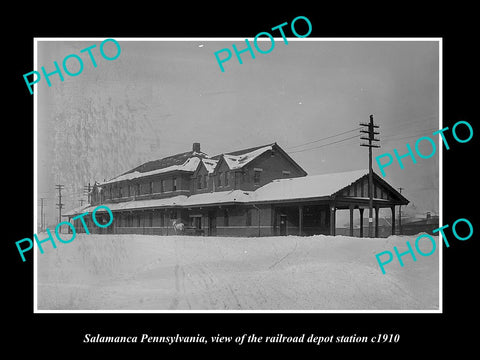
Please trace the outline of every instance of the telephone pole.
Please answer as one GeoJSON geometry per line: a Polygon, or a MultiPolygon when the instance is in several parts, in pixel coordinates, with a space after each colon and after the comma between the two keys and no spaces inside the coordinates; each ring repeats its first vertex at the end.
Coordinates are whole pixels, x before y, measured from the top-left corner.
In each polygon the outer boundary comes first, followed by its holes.
{"type": "MultiPolygon", "coordinates": [[[[402,233],[401,224],[401,205],[399,205],[399,217],[398,215],[399,221],[399,235],[403,234],[402,233]]],[[[401,195],[402,191],[404,188],[401,187],[398,188],[401,195]]]]}
{"type": "Polygon", "coordinates": [[[360,139],[369,141],[367,143],[363,143],[359,146],[364,146],[369,148],[369,184],[368,188],[369,196],[369,237],[374,237],[372,236],[373,222],[373,180],[372,157],[372,148],[377,148],[381,147],[372,143],[380,140],[374,137],[380,133],[374,130],[380,126],[373,124],[373,115],[370,115],[370,119],[369,123],[361,123],[359,124],[366,127],[359,132],[368,134],[368,137],[361,137],[360,139]]]}
{"type": "Polygon", "coordinates": [[[88,200],[88,204],[89,203],[91,202],[90,195],[90,194],[92,187],[89,182],[88,185],[84,185],[84,195],[86,195],[88,200]]]}
{"type": "Polygon", "coordinates": [[[60,223],[62,221],[61,218],[62,208],[64,204],[61,202],[62,196],[61,191],[63,190],[64,186],[65,185],[59,184],[58,184],[54,186],[56,186],[56,190],[58,190],[58,197],[59,199],[57,204],[56,204],[59,210],[59,218],[58,222],[60,223]]]}
{"type": "Polygon", "coordinates": [[[44,210],[43,212],[44,206],[44,199],[46,198],[40,198],[41,204],[40,203],[41,208],[41,212],[40,213],[41,217],[40,222],[41,220],[41,231],[43,231],[45,227],[44,220],[44,210]]]}

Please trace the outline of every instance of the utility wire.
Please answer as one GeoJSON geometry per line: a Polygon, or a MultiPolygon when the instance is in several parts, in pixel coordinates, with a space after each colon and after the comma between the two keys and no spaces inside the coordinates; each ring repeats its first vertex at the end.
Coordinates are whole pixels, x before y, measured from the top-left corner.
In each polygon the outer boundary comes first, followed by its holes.
{"type": "MultiPolygon", "coordinates": [[[[305,143],[293,146],[286,148],[286,150],[294,149],[300,147],[308,145],[339,136],[356,131],[361,129],[361,127],[358,127],[351,130],[345,131],[312,141],[305,143]]],[[[406,125],[419,122],[422,122],[426,120],[439,117],[437,115],[429,115],[431,116],[423,117],[418,119],[405,122],[402,122],[399,126],[395,126],[387,130],[392,130],[400,128],[404,128],[406,125]]],[[[293,151],[289,151],[290,153],[294,153],[313,150],[348,140],[349,140],[354,138],[358,136],[355,136],[326,144],[317,147],[299,150],[293,151]]],[[[400,135],[393,133],[388,134],[381,136],[387,139],[393,136],[400,135]]],[[[412,136],[404,137],[405,138],[417,136],[415,135],[412,136]]],[[[437,130],[439,129],[433,128],[430,130],[437,130]]],[[[428,129],[424,131],[429,131],[428,129]]]]}
{"type": "Polygon", "coordinates": [[[290,147],[287,148],[287,150],[296,148],[311,144],[318,142],[335,137],[345,134],[355,131],[359,130],[362,128],[360,127],[354,129],[339,133],[326,137],[309,142],[302,144],[297,145],[290,147]]]}
{"type": "MultiPolygon", "coordinates": [[[[393,137],[398,135],[400,134],[392,134],[384,136],[381,137],[383,138],[387,138],[386,141],[393,141],[398,140],[415,137],[418,137],[430,131],[438,130],[438,128],[433,128],[429,129],[426,129],[414,135],[405,136],[403,137],[397,138],[393,137]]],[[[327,146],[335,144],[355,138],[359,137],[361,135],[357,135],[350,137],[336,141],[321,145],[316,147],[305,149],[293,151],[289,151],[289,153],[296,153],[314,150],[327,146]]],[[[343,133],[347,133],[358,130],[359,129],[355,129],[343,133]]],[[[333,135],[327,138],[335,137],[342,134],[336,134],[338,135],[333,135]]],[[[312,143],[317,142],[324,139],[320,139],[310,143],[312,143]]],[[[296,146],[297,147],[302,146],[307,144],[305,144],[296,146]]]]}
{"type": "Polygon", "coordinates": [[[357,135],[343,139],[329,143],[325,144],[312,148],[304,149],[295,151],[291,151],[288,153],[296,153],[313,150],[317,149],[334,144],[349,140],[351,139],[360,137],[360,134],[357,135]]]}
{"type": "Polygon", "coordinates": [[[397,138],[394,136],[403,135],[401,134],[395,134],[389,135],[382,137],[387,139],[387,141],[405,139],[415,137],[420,137],[418,136],[423,135],[430,132],[431,131],[439,130],[439,129],[435,127],[435,128],[426,129],[419,132],[413,135],[402,136],[402,137],[397,138]]]}
{"type": "Polygon", "coordinates": [[[407,121],[401,121],[398,125],[391,127],[384,127],[384,129],[388,130],[388,131],[403,127],[406,125],[414,123],[421,122],[431,119],[438,118],[438,115],[430,115],[432,116],[424,117],[419,119],[407,121]]]}

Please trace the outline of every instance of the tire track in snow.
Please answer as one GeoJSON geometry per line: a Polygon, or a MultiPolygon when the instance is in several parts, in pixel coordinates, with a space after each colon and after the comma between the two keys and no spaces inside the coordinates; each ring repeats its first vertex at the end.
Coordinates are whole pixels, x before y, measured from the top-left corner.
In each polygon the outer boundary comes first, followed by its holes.
{"type": "Polygon", "coordinates": [[[169,307],[170,310],[177,309],[179,304],[179,291],[180,291],[178,270],[179,266],[177,263],[174,268],[175,284],[175,293],[172,302],[169,307]]]}
{"type": "MultiPolygon", "coordinates": [[[[174,309],[178,309],[180,304],[181,300],[184,300],[189,309],[192,309],[191,304],[187,296],[187,293],[185,285],[185,273],[183,261],[180,261],[182,255],[181,253],[179,257],[179,252],[178,239],[174,239],[175,261],[174,271],[175,285],[175,293],[171,303],[169,307],[170,310],[174,309]]],[[[183,248],[185,248],[185,244],[183,244],[183,248]]]]}
{"type": "Polygon", "coordinates": [[[294,248],[280,259],[278,260],[270,266],[269,265],[268,269],[272,269],[278,264],[281,262],[290,255],[296,251],[298,245],[298,241],[296,241],[295,244],[294,248]]]}

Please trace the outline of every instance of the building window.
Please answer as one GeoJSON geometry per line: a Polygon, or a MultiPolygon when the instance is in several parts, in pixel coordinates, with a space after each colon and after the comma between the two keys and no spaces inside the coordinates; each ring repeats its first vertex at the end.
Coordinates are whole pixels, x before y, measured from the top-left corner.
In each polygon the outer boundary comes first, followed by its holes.
{"type": "Polygon", "coordinates": [[[255,168],[253,178],[254,184],[258,184],[260,183],[260,179],[261,171],[256,169],[255,168]]]}
{"type": "Polygon", "coordinates": [[[160,192],[163,193],[164,191],[164,181],[162,178],[160,181],[160,192]]]}
{"type": "Polygon", "coordinates": [[[285,170],[283,171],[282,172],[283,177],[289,177],[291,173],[292,172],[288,171],[285,170]]]}
{"type": "Polygon", "coordinates": [[[250,209],[247,209],[246,212],[246,226],[251,226],[252,222],[252,214],[250,209]]]}
{"type": "Polygon", "coordinates": [[[148,214],[148,226],[151,227],[153,226],[153,213],[151,212],[149,213],[148,214]]]}
{"type": "Polygon", "coordinates": [[[224,226],[227,227],[229,226],[229,218],[228,209],[224,209],[224,226]]]}
{"type": "Polygon", "coordinates": [[[149,184],[149,193],[152,194],[153,194],[153,181],[150,181],[149,184]]]}
{"type": "Polygon", "coordinates": [[[160,227],[164,227],[165,225],[165,212],[162,211],[160,214],[160,227]]]}
{"type": "Polygon", "coordinates": [[[208,186],[207,181],[208,179],[208,175],[204,175],[206,176],[203,176],[203,188],[207,188],[208,186]]]}
{"type": "Polygon", "coordinates": [[[137,220],[137,227],[140,227],[141,225],[141,215],[139,214],[136,216],[137,220]]]}
{"type": "Polygon", "coordinates": [[[197,187],[198,189],[202,189],[202,179],[203,181],[202,177],[203,179],[202,175],[198,175],[197,180],[197,187]]]}
{"type": "Polygon", "coordinates": [[[225,186],[228,186],[229,184],[229,173],[228,171],[224,173],[225,180],[224,181],[225,186]]]}
{"type": "Polygon", "coordinates": [[[320,213],[320,226],[325,227],[329,225],[328,223],[327,225],[326,211],[322,210],[320,213]]]}
{"type": "Polygon", "coordinates": [[[140,195],[140,183],[137,183],[136,186],[136,194],[137,196],[140,195]]]}
{"type": "Polygon", "coordinates": [[[175,177],[173,177],[172,184],[173,182],[172,190],[175,191],[177,190],[177,178],[175,177]]]}
{"type": "Polygon", "coordinates": [[[217,184],[220,188],[222,185],[222,179],[223,173],[221,172],[219,172],[217,176],[217,184]]]}

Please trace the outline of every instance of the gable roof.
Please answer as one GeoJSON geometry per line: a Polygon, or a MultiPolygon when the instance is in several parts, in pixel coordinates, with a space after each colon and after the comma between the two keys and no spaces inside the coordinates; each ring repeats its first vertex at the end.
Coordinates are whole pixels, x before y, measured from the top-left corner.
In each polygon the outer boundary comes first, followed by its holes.
{"type": "Polygon", "coordinates": [[[231,156],[243,155],[252,152],[261,148],[267,147],[269,146],[273,146],[277,143],[271,143],[269,144],[261,145],[249,148],[233,151],[226,153],[219,154],[212,157],[210,158],[218,160],[224,155],[233,155],[231,156]]]}
{"type": "Polygon", "coordinates": [[[275,142],[270,144],[254,147],[227,153],[214,156],[212,159],[219,159],[219,164],[222,160],[225,161],[230,170],[236,170],[242,168],[256,159],[265,153],[269,151],[277,151],[282,154],[285,158],[305,176],[308,173],[302,168],[275,142]]]}
{"type": "Polygon", "coordinates": [[[254,150],[238,154],[224,154],[223,157],[229,168],[233,170],[239,169],[243,167],[266,152],[273,149],[273,145],[267,145],[254,150]]]}
{"type": "MultiPolygon", "coordinates": [[[[373,178],[373,183],[376,183],[382,186],[384,189],[388,191],[391,197],[405,205],[410,202],[400,193],[381,177],[374,172],[372,172],[373,178]]],[[[349,189],[347,187],[354,185],[352,183],[338,190],[334,195],[340,195],[349,189]]],[[[368,169],[365,169],[366,173],[362,176],[357,179],[354,183],[360,182],[364,177],[366,182],[368,179],[368,169]]],[[[363,197],[368,198],[368,194],[363,197]]],[[[356,196],[356,198],[360,198],[360,196],[356,196]]],[[[353,196],[347,196],[351,198],[353,196]]]]}
{"type": "Polygon", "coordinates": [[[211,159],[209,158],[204,158],[206,159],[202,159],[201,163],[202,163],[208,172],[209,174],[214,172],[214,170],[218,162],[218,160],[211,159]]]}
{"type": "Polygon", "coordinates": [[[274,201],[324,197],[328,197],[354,182],[365,174],[369,174],[367,169],[353,171],[316,175],[312,175],[301,177],[280,179],[274,180],[258,189],[254,193],[254,197],[255,201],[274,201]]]}
{"type": "Polygon", "coordinates": [[[208,157],[205,153],[201,152],[190,151],[181,153],[170,156],[160,159],[149,161],[125,173],[138,172],[142,173],[165,168],[173,166],[179,166],[184,164],[185,162],[193,157],[203,158],[208,157]]]}
{"type": "Polygon", "coordinates": [[[202,152],[190,151],[147,162],[111,179],[100,184],[103,185],[126,180],[131,180],[147,176],[176,171],[181,171],[194,173],[199,167],[200,163],[206,168],[209,174],[214,172],[221,162],[225,161],[230,170],[235,170],[240,169],[260,156],[268,151],[277,151],[287,158],[303,175],[308,175],[287,153],[280,148],[276,142],[271,144],[263,145],[221,154],[211,157],[202,152]]]}
{"type": "Polygon", "coordinates": [[[147,176],[176,171],[194,172],[201,160],[199,156],[196,154],[189,157],[185,156],[178,157],[174,156],[167,158],[167,161],[163,162],[162,159],[143,164],[140,166],[105,182],[101,183],[101,185],[112,183],[125,180],[130,180],[147,176]]]}
{"type": "MultiPolygon", "coordinates": [[[[277,201],[329,197],[338,196],[342,191],[363,178],[368,177],[369,169],[358,170],[301,177],[280,179],[274,180],[256,190],[253,194],[253,200],[258,202],[267,201],[277,201]]],[[[397,201],[407,205],[410,202],[384,180],[373,171],[373,181],[380,184],[390,192],[392,197],[397,201]]]]}

